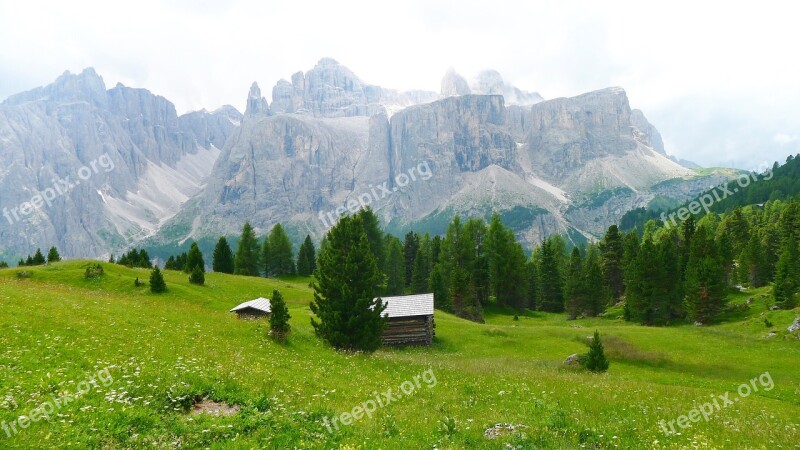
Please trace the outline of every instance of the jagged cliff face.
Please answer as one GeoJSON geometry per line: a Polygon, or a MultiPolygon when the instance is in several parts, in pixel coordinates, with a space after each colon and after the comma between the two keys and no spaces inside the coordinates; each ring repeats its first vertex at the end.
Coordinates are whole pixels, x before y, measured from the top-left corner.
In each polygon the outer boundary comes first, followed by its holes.
{"type": "Polygon", "coordinates": [[[142,89],[133,89],[119,85],[107,91],[102,79],[90,68],[78,75],[65,73],[53,84],[8,98],[0,106],[0,199],[9,217],[0,221],[0,245],[5,257],[30,253],[38,246],[56,245],[65,256],[92,256],[104,254],[155,231],[162,222],[172,216],[184,201],[199,191],[219,151],[214,147],[226,142],[228,133],[238,125],[240,117],[231,107],[215,113],[198,112],[178,117],[171,102],[142,89]]]}
{"type": "Polygon", "coordinates": [[[497,210],[528,245],[552,233],[567,233],[574,238],[598,236],[629,209],[646,205],[657,194],[681,199],[719,179],[700,179],[666,157],[660,135],[640,111],[631,109],[623,89],[610,88],[573,97],[543,101],[537,93],[524,92],[506,83],[497,71],[483,71],[471,84],[452,71],[442,80],[442,92],[399,91],[368,84],[332,59],[322,59],[315,68],[275,84],[270,105],[255,82],[249,89],[244,116],[230,106],[178,116],[172,103],[143,89],[133,89],[120,85],[108,90],[91,68],[78,75],[66,73],[51,85],[14,96],[0,104],[0,198],[12,217],[0,221],[0,241],[4,259],[56,244],[65,256],[93,256],[115,251],[148,235],[150,244],[168,245],[195,239],[237,234],[247,219],[263,234],[280,221],[295,237],[320,236],[343,214],[369,204],[394,233],[412,229],[442,233],[453,215],[488,217],[497,210]],[[44,195],[56,179],[75,178],[85,166],[96,169],[85,179],[36,207],[19,209],[36,195],[44,195]],[[673,177],[687,181],[655,185],[673,177]]]}

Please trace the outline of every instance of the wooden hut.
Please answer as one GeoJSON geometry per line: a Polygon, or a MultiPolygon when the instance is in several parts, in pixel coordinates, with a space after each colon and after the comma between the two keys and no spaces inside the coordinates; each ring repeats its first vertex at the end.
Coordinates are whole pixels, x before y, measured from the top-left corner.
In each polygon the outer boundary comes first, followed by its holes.
{"type": "Polygon", "coordinates": [[[387,297],[380,297],[387,306],[383,314],[389,320],[383,335],[383,345],[430,345],[435,334],[434,311],[434,297],[432,293],[411,295],[387,297]]]}
{"type": "Polygon", "coordinates": [[[271,313],[271,305],[270,300],[262,297],[241,304],[231,309],[230,312],[236,312],[239,318],[252,319],[267,316],[271,313]]]}

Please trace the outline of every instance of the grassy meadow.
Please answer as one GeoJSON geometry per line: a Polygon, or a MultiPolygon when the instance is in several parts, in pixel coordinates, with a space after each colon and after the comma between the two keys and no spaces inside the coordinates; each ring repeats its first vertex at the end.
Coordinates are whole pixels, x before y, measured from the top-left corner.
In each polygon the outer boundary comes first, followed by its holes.
{"type": "Polygon", "coordinates": [[[613,308],[602,318],[567,321],[564,315],[530,312],[516,320],[510,311],[487,310],[485,325],[473,323],[436,311],[436,343],[430,348],[382,349],[373,354],[347,354],[329,349],[314,336],[308,305],[313,295],[307,277],[275,280],[208,273],[205,286],[190,285],[186,273],[164,271],[168,292],[159,296],[133,284],[136,276],[147,282],[149,271],[104,264],[105,276],[91,281],[82,276],[90,261],[71,261],[27,269],[31,278],[18,278],[16,268],[0,270],[0,424],[16,423],[16,433],[0,430],[0,448],[168,448],[255,449],[270,448],[415,449],[508,448],[531,449],[594,448],[727,448],[800,449],[800,340],[786,330],[800,311],[769,311],[769,287],[731,294],[731,304],[748,305],[730,309],[721,325],[647,328],[622,321],[620,307],[613,308]],[[227,310],[241,302],[261,296],[269,297],[274,287],[281,290],[289,306],[293,330],[284,346],[273,342],[267,335],[268,322],[239,320],[227,310]],[[325,424],[391,388],[398,394],[402,385],[429,370],[435,379],[350,424],[328,428],[325,424]],[[587,351],[585,339],[598,329],[612,365],[606,374],[592,374],[564,366],[566,356],[587,351]],[[97,386],[23,429],[18,419],[55,397],[78,392],[80,383],[106,368],[114,381],[97,386]],[[671,421],[728,392],[733,403],[673,434],[665,434],[658,421],[671,421]],[[192,414],[193,404],[202,398],[239,407],[233,415],[192,414]],[[737,388],[768,371],[774,386],[740,398],[737,388]],[[490,440],[484,432],[497,424],[513,425],[499,427],[490,440]]]}

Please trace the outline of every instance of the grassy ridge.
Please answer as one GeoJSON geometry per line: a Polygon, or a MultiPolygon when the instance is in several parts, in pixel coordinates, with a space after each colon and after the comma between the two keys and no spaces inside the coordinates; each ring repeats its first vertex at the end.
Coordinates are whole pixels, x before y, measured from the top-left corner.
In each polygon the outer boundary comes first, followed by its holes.
{"type": "Polygon", "coordinates": [[[733,305],[755,297],[750,309],[730,312],[726,323],[710,327],[646,328],[616,320],[619,311],[611,309],[607,317],[566,322],[563,315],[530,313],[516,321],[501,311],[490,311],[483,326],[436,311],[437,341],[432,348],[384,349],[370,355],[337,353],[314,338],[310,322],[308,279],[274,280],[207,274],[205,287],[191,286],[185,273],[164,271],[169,291],[157,296],[133,285],[135,276],[147,281],[149,271],[104,264],[105,276],[99,280],[83,280],[83,271],[90,262],[72,261],[34,269],[30,279],[16,279],[16,269],[0,270],[0,423],[14,421],[54,395],[77,392],[77,384],[99,370],[109,368],[114,383],[94,389],[61,409],[49,422],[41,420],[10,438],[0,429],[0,448],[72,447],[79,448],[503,448],[506,443],[521,448],[691,448],[708,444],[708,448],[794,448],[800,436],[800,342],[785,331],[798,311],[766,311],[761,289],[733,295],[733,305]],[[280,288],[291,310],[293,331],[285,347],[266,339],[267,323],[238,320],[226,311],[243,300],[270,295],[273,288],[280,288]],[[730,392],[767,370],[774,379],[774,389],[753,394],[674,435],[664,435],[657,421],[674,420],[714,396],[730,392]],[[329,434],[322,419],[335,417],[392,388],[429,369],[436,375],[436,385],[423,384],[410,395],[329,434]],[[584,338],[599,328],[612,363],[608,374],[594,375],[563,368],[562,362],[569,354],[585,352],[584,338]],[[242,411],[228,418],[186,414],[196,396],[238,404],[242,411]],[[484,430],[501,421],[528,427],[492,440],[484,438],[484,430]],[[773,322],[777,336],[768,339],[763,317],[773,322]]]}

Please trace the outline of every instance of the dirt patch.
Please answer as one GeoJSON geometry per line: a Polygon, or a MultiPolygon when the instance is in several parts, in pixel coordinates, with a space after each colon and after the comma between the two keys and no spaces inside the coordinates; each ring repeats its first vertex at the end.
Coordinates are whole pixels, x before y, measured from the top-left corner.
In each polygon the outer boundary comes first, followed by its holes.
{"type": "Polygon", "coordinates": [[[241,408],[237,405],[229,405],[225,403],[218,402],[207,399],[202,399],[195,403],[190,413],[194,415],[203,414],[208,414],[216,416],[230,416],[239,412],[241,408]]]}

